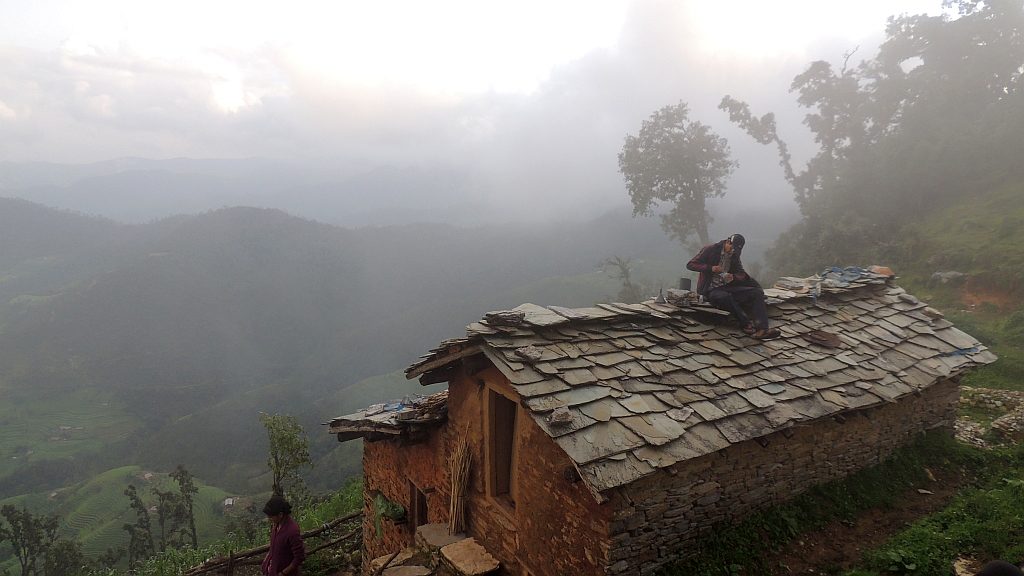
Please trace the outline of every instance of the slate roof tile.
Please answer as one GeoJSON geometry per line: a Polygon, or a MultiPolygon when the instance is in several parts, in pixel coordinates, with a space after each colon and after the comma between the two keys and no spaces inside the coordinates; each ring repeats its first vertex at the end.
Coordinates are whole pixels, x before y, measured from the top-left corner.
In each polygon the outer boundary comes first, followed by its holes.
{"type": "Polygon", "coordinates": [[[566,371],[574,369],[589,368],[594,365],[585,357],[569,358],[567,357],[550,363],[557,369],[561,371],[566,371]]]}
{"type": "Polygon", "coordinates": [[[630,356],[621,352],[610,352],[612,353],[607,353],[592,355],[589,356],[589,360],[598,365],[606,367],[616,366],[632,360],[634,359],[630,356]]]}
{"type": "Polygon", "coordinates": [[[776,404],[776,400],[770,395],[756,388],[745,389],[737,392],[752,405],[756,408],[767,408],[776,404]]]}
{"type": "Polygon", "coordinates": [[[579,409],[582,413],[596,421],[606,422],[612,419],[617,419],[633,415],[633,412],[629,411],[614,399],[608,398],[603,398],[592,402],[581,405],[579,409]]]}
{"type": "Polygon", "coordinates": [[[646,462],[642,461],[631,454],[627,454],[626,458],[619,460],[606,459],[590,463],[580,467],[581,477],[598,491],[609,488],[624,485],[653,473],[656,469],[646,462]]]}
{"type": "Polygon", "coordinates": [[[625,426],[643,438],[649,445],[660,446],[669,442],[680,436],[685,430],[682,424],[662,413],[649,414],[627,417],[619,419],[625,426]]]}
{"type": "Polygon", "coordinates": [[[670,406],[660,401],[654,394],[639,393],[637,394],[631,394],[618,399],[619,403],[629,411],[636,414],[643,414],[651,412],[663,412],[668,410],[670,406]]]}
{"type": "Polygon", "coordinates": [[[532,384],[516,385],[516,391],[523,397],[529,397],[545,395],[563,391],[571,389],[569,386],[559,380],[549,379],[545,379],[532,384]]]}
{"type": "MultiPolygon", "coordinates": [[[[671,392],[671,394],[676,400],[684,405],[689,405],[693,402],[699,401],[707,397],[689,390],[689,387],[681,387],[671,392]]],[[[656,397],[661,398],[661,395],[656,394],[656,397]]]]}
{"type": "Polygon", "coordinates": [[[554,439],[576,463],[583,464],[614,454],[639,447],[645,444],[643,439],[631,431],[618,421],[613,419],[606,422],[600,422],[588,427],[554,439]]]}
{"type": "Polygon", "coordinates": [[[536,420],[537,424],[552,438],[557,438],[577,431],[588,427],[598,422],[598,421],[588,416],[581,411],[572,411],[572,421],[565,423],[555,423],[549,422],[547,418],[536,420]]]}
{"type": "Polygon", "coordinates": [[[746,440],[763,436],[775,430],[768,419],[764,415],[753,413],[747,413],[738,415],[732,415],[713,422],[718,431],[732,443],[738,443],[746,440]]]}
{"type": "Polygon", "coordinates": [[[725,414],[740,414],[752,410],[755,406],[747,401],[744,396],[737,392],[723,396],[711,402],[725,414]]]}
{"type": "Polygon", "coordinates": [[[705,400],[694,402],[689,405],[689,406],[706,421],[712,421],[727,417],[726,413],[713,403],[705,400]]]}
{"type": "Polygon", "coordinates": [[[564,370],[558,377],[570,386],[577,386],[594,383],[599,381],[598,377],[590,370],[585,368],[581,368],[577,369],[564,370]]]}

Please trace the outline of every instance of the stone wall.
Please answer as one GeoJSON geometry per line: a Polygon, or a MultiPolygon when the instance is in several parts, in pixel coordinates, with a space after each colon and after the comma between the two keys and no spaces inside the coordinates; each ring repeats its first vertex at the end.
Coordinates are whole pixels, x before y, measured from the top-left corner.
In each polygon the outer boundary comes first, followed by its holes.
{"type": "Polygon", "coordinates": [[[735,445],[713,454],[677,464],[672,469],[638,481],[617,491],[608,503],[615,511],[610,531],[611,539],[608,574],[623,575],[651,575],[659,568],[686,555],[689,545],[718,523],[735,520],[767,506],[784,502],[815,485],[843,477],[862,468],[878,463],[923,430],[941,427],[951,430],[955,421],[958,390],[955,382],[943,380],[917,395],[908,396],[897,403],[845,414],[842,422],[829,418],[768,436],[765,447],[755,440],[735,445]]]}

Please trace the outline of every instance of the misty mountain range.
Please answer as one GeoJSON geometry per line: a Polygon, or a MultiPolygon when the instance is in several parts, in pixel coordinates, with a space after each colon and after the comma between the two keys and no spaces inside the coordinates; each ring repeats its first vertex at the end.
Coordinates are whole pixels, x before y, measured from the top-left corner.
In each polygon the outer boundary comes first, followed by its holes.
{"type": "Polygon", "coordinates": [[[200,212],[237,205],[282,209],[290,213],[342,226],[372,226],[427,221],[466,224],[482,211],[482,205],[465,200],[469,190],[468,176],[453,169],[376,166],[372,168],[336,164],[296,163],[258,159],[221,159],[198,160],[183,158],[163,160],[127,158],[90,164],[0,163],[0,196],[20,198],[50,206],[108,218],[125,223],[141,223],[173,215],[200,212]]]}

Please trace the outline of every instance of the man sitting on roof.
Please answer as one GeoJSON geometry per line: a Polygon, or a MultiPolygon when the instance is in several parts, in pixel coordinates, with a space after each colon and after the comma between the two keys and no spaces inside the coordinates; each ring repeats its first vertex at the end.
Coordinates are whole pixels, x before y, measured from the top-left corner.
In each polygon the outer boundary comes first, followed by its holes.
{"type": "Polygon", "coordinates": [[[741,260],[741,252],[746,240],[739,234],[734,234],[724,240],[704,247],[687,264],[688,270],[700,272],[696,291],[715,307],[733,313],[745,333],[757,339],[768,339],[778,337],[780,331],[769,327],[764,293],[760,285],[744,270],[741,260]],[[755,319],[751,320],[743,308],[749,307],[755,319]]]}

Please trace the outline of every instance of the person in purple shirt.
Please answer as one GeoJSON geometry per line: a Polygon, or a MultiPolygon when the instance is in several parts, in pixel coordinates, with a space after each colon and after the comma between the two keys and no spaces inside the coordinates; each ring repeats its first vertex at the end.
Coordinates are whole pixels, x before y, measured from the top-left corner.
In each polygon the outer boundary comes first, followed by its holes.
{"type": "Polygon", "coordinates": [[[780,330],[770,327],[764,293],[760,285],[744,270],[741,258],[742,250],[745,244],[745,238],[740,234],[734,234],[721,241],[705,246],[687,264],[687,269],[698,272],[697,293],[715,307],[732,313],[745,333],[757,339],[772,339],[780,336],[780,330]],[[753,317],[749,317],[745,309],[749,308],[753,317]]]}
{"type": "Polygon", "coordinates": [[[269,576],[301,576],[301,565],[305,557],[305,550],[298,524],[290,516],[291,506],[282,496],[275,494],[268,500],[263,510],[271,525],[271,529],[269,551],[261,566],[262,574],[269,576]]]}

